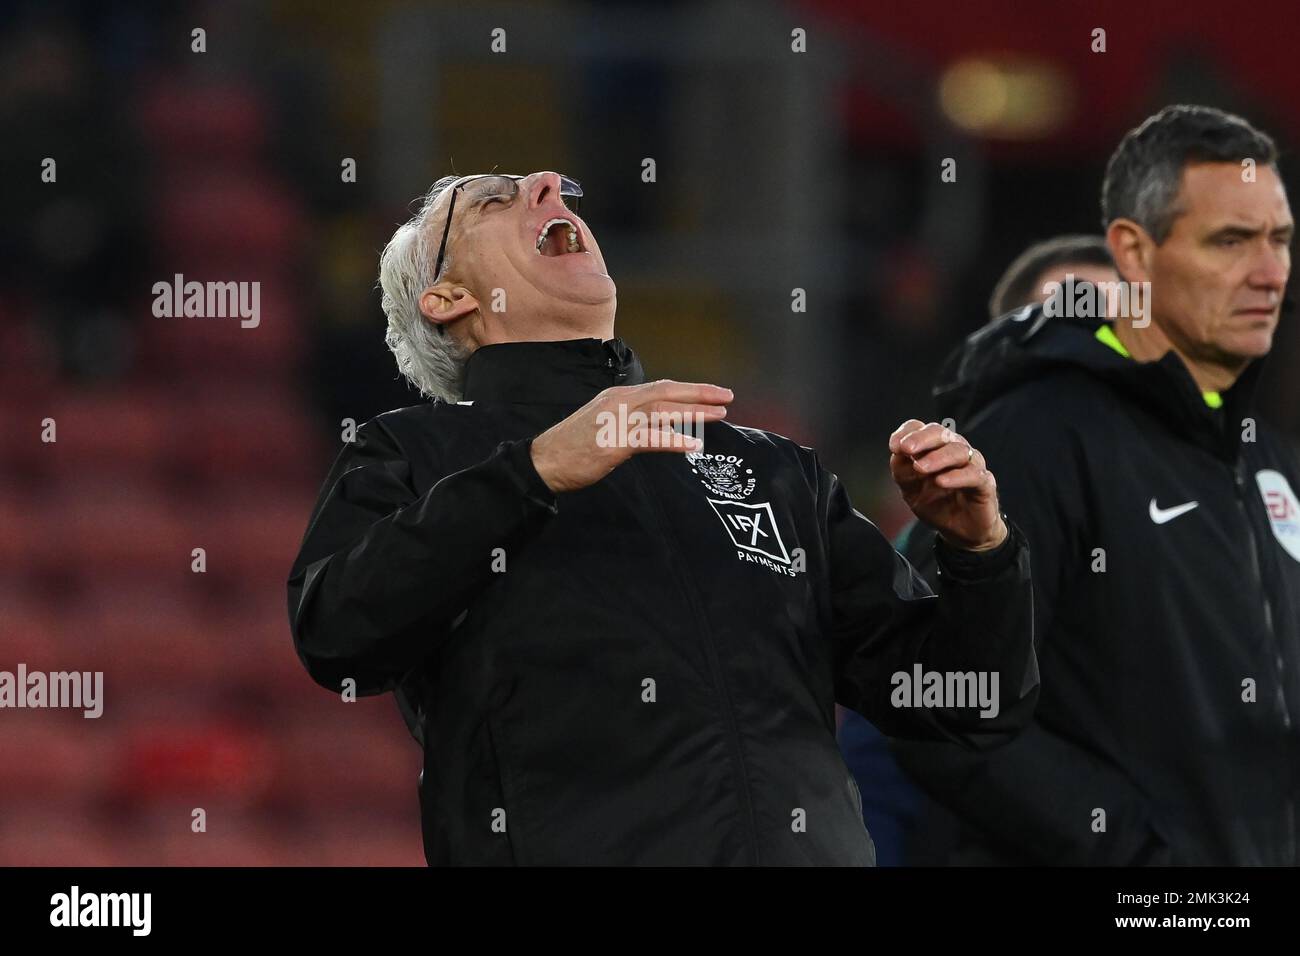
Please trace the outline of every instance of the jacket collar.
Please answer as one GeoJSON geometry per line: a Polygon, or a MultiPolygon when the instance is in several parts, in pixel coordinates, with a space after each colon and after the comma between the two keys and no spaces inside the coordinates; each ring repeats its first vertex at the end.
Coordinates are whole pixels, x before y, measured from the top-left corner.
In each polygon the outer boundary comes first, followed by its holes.
{"type": "Polygon", "coordinates": [[[1231,387],[1221,392],[1222,406],[1217,411],[1207,407],[1200,390],[1183,360],[1171,349],[1159,360],[1147,363],[1134,363],[1137,367],[1121,382],[1127,385],[1136,399],[1147,402],[1149,407],[1175,431],[1233,464],[1240,458],[1242,420],[1251,414],[1259,376],[1264,366],[1264,359],[1256,359],[1249,364],[1231,387]]]}
{"type": "Polygon", "coordinates": [[[585,403],[601,391],[612,386],[642,384],[646,379],[637,355],[619,338],[604,341],[594,338],[561,341],[505,343],[480,347],[470,356],[466,366],[464,400],[516,403],[578,405],[585,403]]]}
{"type": "Polygon", "coordinates": [[[973,334],[948,358],[934,391],[941,415],[967,420],[1018,383],[1047,374],[1053,368],[1076,366],[1099,378],[1151,413],[1166,427],[1226,460],[1235,461],[1240,453],[1241,420],[1250,414],[1263,359],[1253,361],[1229,390],[1222,391],[1223,407],[1216,412],[1207,407],[1184,361],[1172,350],[1157,361],[1142,363],[1123,357],[1096,339],[1099,321],[1044,316],[1041,304],[1014,312],[973,334]]]}

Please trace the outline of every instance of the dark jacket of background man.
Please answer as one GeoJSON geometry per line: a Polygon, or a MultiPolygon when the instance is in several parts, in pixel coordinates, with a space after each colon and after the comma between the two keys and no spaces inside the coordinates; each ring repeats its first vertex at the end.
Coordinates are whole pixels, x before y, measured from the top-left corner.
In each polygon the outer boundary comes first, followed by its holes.
{"type": "MultiPolygon", "coordinates": [[[[1211,409],[1176,353],[1144,365],[1119,354],[1098,322],[1044,317],[1034,305],[972,335],[947,364],[936,390],[941,416],[952,416],[997,472],[1003,505],[1018,517],[1031,543],[1043,692],[1030,728],[1006,746],[988,754],[967,754],[943,744],[895,742],[895,751],[908,774],[957,817],[935,807],[921,828],[929,863],[1296,865],[1300,762],[1300,511],[1294,495],[1300,476],[1293,453],[1273,430],[1252,418],[1251,397],[1262,363],[1256,360],[1211,409]]],[[[917,527],[904,549],[924,571],[932,535],[917,527]]]]}

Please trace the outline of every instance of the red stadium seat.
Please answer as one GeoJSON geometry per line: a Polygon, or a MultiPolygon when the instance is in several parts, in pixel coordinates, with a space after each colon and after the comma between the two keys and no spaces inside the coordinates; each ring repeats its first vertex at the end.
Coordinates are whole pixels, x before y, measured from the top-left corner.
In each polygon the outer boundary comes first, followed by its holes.
{"type": "MultiPolygon", "coordinates": [[[[289,278],[301,251],[306,228],[298,205],[286,195],[283,186],[255,167],[237,168],[213,165],[201,172],[191,171],[162,183],[154,225],[157,241],[169,250],[168,264],[182,270],[211,266],[253,268],[266,279],[289,278]]],[[[223,276],[194,274],[186,277],[193,280],[259,278],[258,274],[223,276]]]]}
{"type": "Polygon", "coordinates": [[[198,161],[231,165],[241,161],[253,161],[265,143],[267,120],[261,97],[247,87],[225,83],[197,83],[180,76],[156,75],[144,84],[142,94],[134,105],[137,125],[151,153],[172,165],[198,161]]]}
{"type": "Polygon", "coordinates": [[[56,423],[57,442],[49,445],[45,457],[47,473],[61,472],[93,477],[101,481],[118,476],[163,470],[170,451],[181,437],[173,427],[169,395],[152,390],[117,387],[64,393],[52,402],[47,413],[56,423]]]}
{"type": "Polygon", "coordinates": [[[45,533],[31,542],[33,564],[44,568],[77,572],[92,579],[97,572],[120,576],[124,571],[158,574],[176,581],[189,571],[191,549],[196,546],[194,532],[176,512],[168,497],[150,485],[131,486],[86,482],[78,495],[45,496],[37,500],[35,509],[45,533]]]}

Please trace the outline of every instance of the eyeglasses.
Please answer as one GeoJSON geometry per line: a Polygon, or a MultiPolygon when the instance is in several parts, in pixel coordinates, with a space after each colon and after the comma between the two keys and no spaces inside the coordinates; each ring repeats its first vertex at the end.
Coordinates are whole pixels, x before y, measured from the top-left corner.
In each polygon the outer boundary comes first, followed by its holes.
{"type": "MultiPolygon", "coordinates": [[[[475,208],[493,200],[500,200],[508,205],[519,193],[519,182],[525,176],[505,174],[479,174],[462,178],[451,186],[452,193],[444,229],[433,274],[435,283],[441,274],[452,217],[459,193],[464,190],[475,208]]],[[[566,206],[576,212],[583,193],[582,185],[571,178],[560,175],[560,196],[567,200],[566,206]]],[[[443,327],[438,326],[440,334],[443,327]]]]}

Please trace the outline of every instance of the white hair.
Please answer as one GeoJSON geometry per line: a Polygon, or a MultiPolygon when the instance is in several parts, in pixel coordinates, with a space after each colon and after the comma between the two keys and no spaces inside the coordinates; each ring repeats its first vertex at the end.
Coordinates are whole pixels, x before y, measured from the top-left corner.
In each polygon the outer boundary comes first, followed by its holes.
{"type": "MultiPolygon", "coordinates": [[[[412,219],[398,227],[380,256],[378,281],[382,291],[381,305],[388,322],[385,341],[392,352],[402,375],[426,397],[458,401],[463,395],[464,367],[470,352],[450,334],[439,334],[438,327],[419,311],[420,294],[439,279],[432,272],[441,229],[430,229],[430,215],[441,194],[460,177],[448,176],[437,180],[420,201],[420,207],[412,219]]],[[[444,256],[443,273],[451,266],[450,254],[444,256]]]]}

